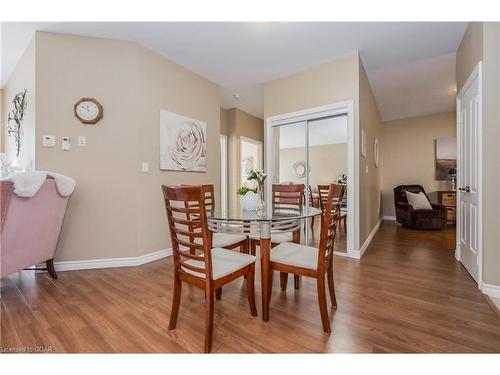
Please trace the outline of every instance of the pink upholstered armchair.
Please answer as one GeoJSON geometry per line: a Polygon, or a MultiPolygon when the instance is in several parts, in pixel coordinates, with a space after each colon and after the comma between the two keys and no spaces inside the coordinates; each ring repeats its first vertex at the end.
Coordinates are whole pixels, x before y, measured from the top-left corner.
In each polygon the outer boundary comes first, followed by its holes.
{"type": "Polygon", "coordinates": [[[17,196],[14,192],[14,187],[11,181],[0,181],[1,205],[0,276],[2,277],[42,262],[46,262],[48,272],[53,279],[57,278],[53,263],[56,248],[66,208],[68,197],[64,197],[59,194],[54,179],[49,176],[35,195],[30,198],[24,198],[17,196]]]}

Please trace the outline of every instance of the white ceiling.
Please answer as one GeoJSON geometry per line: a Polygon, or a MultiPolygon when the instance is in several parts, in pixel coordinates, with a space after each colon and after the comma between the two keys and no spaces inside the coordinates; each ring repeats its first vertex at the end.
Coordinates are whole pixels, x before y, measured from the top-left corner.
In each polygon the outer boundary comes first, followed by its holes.
{"type": "MultiPolygon", "coordinates": [[[[138,42],[164,55],[221,86],[221,103],[224,108],[238,107],[259,117],[263,117],[263,83],[328,61],[359,50],[370,81],[390,72],[394,69],[394,77],[405,76],[407,85],[425,83],[425,92],[444,92],[445,85],[449,83],[446,79],[432,80],[424,69],[412,70],[411,63],[421,60],[426,60],[455,52],[464,33],[467,24],[450,22],[390,23],[362,22],[325,22],[309,23],[305,22],[207,23],[196,23],[164,22],[158,23],[126,22],[84,23],[2,23],[2,86],[36,30],[129,40],[138,42]],[[241,94],[238,101],[233,96],[234,92],[241,94]]],[[[373,84],[373,89],[384,119],[392,118],[395,114],[406,118],[407,114],[399,104],[388,110],[385,104],[390,96],[399,97],[398,93],[388,92],[390,85],[373,84]]],[[[414,95],[410,112],[429,109],[429,95],[414,95]]],[[[436,111],[444,111],[449,108],[439,107],[436,111]]]]}
{"type": "MultiPolygon", "coordinates": [[[[343,143],[347,143],[347,116],[338,116],[309,122],[309,145],[314,146],[343,143]]],[[[279,126],[276,131],[279,131],[279,145],[280,149],[305,147],[306,139],[306,126],[304,122],[303,124],[295,124],[279,126]]]]}
{"type": "Polygon", "coordinates": [[[455,62],[456,58],[455,53],[445,55],[403,64],[395,66],[390,69],[381,68],[370,72],[370,82],[376,97],[377,105],[384,121],[408,117],[418,116],[454,110],[456,101],[455,62]]]}

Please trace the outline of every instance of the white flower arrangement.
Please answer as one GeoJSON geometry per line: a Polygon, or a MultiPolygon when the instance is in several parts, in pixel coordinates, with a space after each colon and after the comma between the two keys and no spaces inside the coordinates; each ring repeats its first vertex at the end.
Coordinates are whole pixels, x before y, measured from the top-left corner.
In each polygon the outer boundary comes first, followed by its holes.
{"type": "Polygon", "coordinates": [[[259,190],[262,188],[267,175],[262,169],[255,169],[251,170],[248,177],[247,176],[247,180],[252,181],[256,181],[257,185],[258,185],[257,189],[259,190]]]}
{"type": "Polygon", "coordinates": [[[255,181],[257,186],[253,188],[246,186],[241,187],[238,192],[240,198],[241,206],[243,210],[252,210],[263,211],[265,205],[264,198],[264,182],[267,176],[262,169],[252,169],[247,178],[248,181],[255,181]]]}

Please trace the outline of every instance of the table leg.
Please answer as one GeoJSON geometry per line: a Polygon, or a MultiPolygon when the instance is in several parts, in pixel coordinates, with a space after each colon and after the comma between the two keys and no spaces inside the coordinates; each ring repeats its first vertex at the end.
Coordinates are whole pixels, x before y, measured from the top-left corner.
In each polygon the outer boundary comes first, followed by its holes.
{"type": "Polygon", "coordinates": [[[271,284],[271,272],[269,263],[270,261],[271,239],[270,232],[270,222],[261,222],[260,227],[260,244],[261,266],[261,272],[262,316],[264,321],[269,321],[269,310],[271,287],[270,282],[271,284]]]}
{"type": "MultiPolygon", "coordinates": [[[[292,233],[292,242],[297,243],[295,244],[300,244],[300,228],[292,233]]],[[[294,275],[294,287],[295,289],[299,289],[300,287],[300,276],[298,275],[294,275]]]]}

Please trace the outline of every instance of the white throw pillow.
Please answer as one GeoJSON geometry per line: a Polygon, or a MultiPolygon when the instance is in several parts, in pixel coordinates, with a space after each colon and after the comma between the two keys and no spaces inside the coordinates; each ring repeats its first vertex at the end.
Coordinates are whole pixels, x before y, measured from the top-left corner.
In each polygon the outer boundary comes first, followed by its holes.
{"type": "Polygon", "coordinates": [[[422,192],[417,193],[413,193],[406,190],[406,194],[408,202],[413,208],[414,210],[423,209],[432,210],[432,207],[428,199],[424,193],[422,192]]]}

